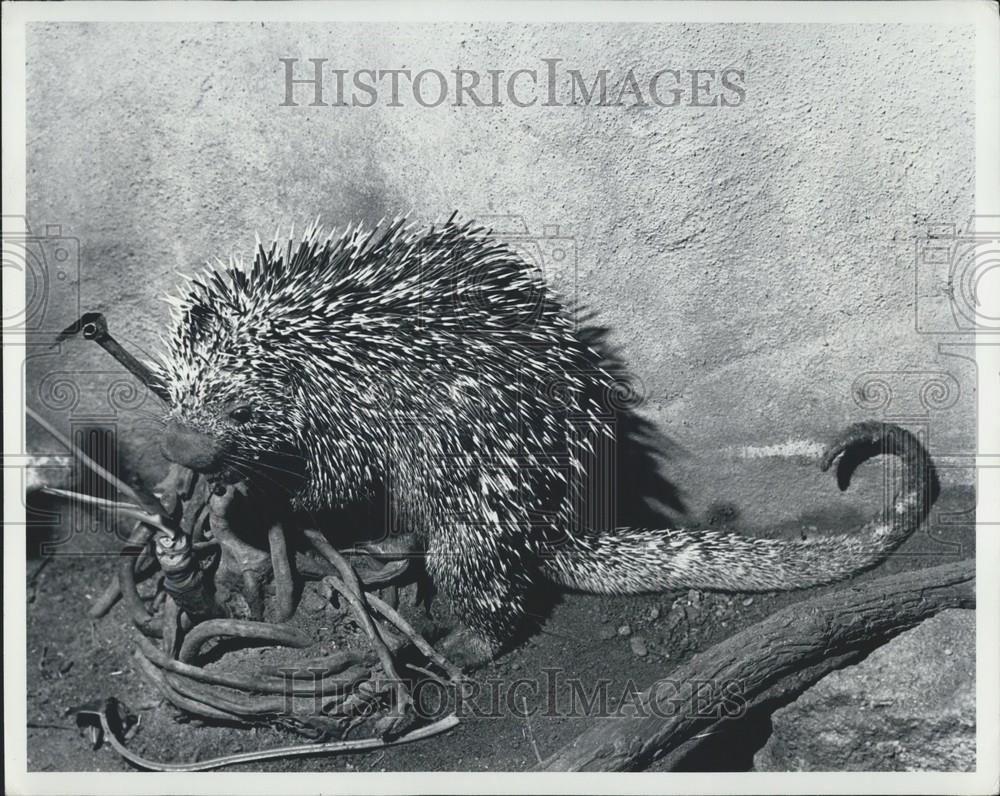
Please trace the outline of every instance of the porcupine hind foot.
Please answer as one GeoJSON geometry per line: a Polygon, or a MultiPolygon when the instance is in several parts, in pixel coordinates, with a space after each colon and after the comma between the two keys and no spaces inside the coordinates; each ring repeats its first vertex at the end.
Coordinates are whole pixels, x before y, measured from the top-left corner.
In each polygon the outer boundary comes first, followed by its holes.
{"type": "Polygon", "coordinates": [[[523,563],[518,559],[516,547],[502,536],[489,533],[489,528],[481,527],[453,529],[430,540],[427,550],[427,569],[436,586],[444,592],[462,625],[451,631],[440,645],[442,653],[454,663],[467,670],[479,668],[507,650],[523,622],[530,585],[523,563]]]}

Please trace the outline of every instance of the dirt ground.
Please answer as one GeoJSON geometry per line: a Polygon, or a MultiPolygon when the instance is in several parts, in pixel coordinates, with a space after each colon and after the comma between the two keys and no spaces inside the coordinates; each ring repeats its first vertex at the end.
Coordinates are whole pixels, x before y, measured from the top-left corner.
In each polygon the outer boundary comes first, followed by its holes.
{"type": "MultiPolygon", "coordinates": [[[[574,686],[591,695],[605,681],[611,709],[632,688],[643,689],[695,653],[787,605],[810,598],[822,590],[777,595],[716,594],[690,591],[627,598],[570,594],[558,596],[534,637],[474,676],[483,689],[457,727],[446,734],[415,743],[367,753],[278,760],[231,767],[225,770],[268,771],[523,771],[531,768],[600,718],[565,715],[574,686]],[[539,708],[528,720],[520,712],[539,708]]],[[[144,680],[132,655],[134,631],[120,603],[103,619],[92,621],[86,612],[112,576],[117,545],[107,533],[75,534],[58,547],[56,556],[39,557],[37,539],[29,540],[27,656],[27,739],[29,771],[124,771],[133,769],[106,744],[95,751],[65,711],[91,700],[115,696],[142,718],[128,745],[132,751],[159,761],[184,762],[304,742],[290,731],[268,727],[249,729],[205,726],[186,721],[144,680]]],[[[967,525],[950,518],[946,529],[920,530],[881,567],[861,577],[865,579],[974,556],[973,493],[946,489],[936,507],[936,516],[965,514],[967,525]]],[[[750,770],[753,753],[767,740],[769,721],[744,721],[723,746],[705,748],[684,763],[687,770],[750,770]]],[[[769,535],[794,537],[803,530],[798,524],[772,530],[769,535]]],[[[849,530],[851,518],[835,517],[833,529],[849,530]]],[[[318,612],[319,632],[328,618],[318,612]]],[[[811,514],[804,526],[818,523],[811,514]]]]}

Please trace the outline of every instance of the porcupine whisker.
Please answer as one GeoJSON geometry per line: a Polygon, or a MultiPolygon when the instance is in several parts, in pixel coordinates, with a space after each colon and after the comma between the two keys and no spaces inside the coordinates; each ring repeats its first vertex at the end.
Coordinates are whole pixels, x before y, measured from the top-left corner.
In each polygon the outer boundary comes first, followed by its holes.
{"type": "Polygon", "coordinates": [[[153,435],[157,435],[162,432],[162,427],[154,425],[147,421],[141,420],[133,424],[132,428],[137,431],[142,431],[153,435]]]}
{"type": "Polygon", "coordinates": [[[268,481],[274,485],[282,488],[287,491],[291,491],[290,487],[274,477],[266,473],[261,471],[256,467],[256,463],[234,457],[230,454],[222,458],[224,464],[231,467],[238,472],[246,476],[251,476],[263,479],[268,481]]]}
{"type": "Polygon", "coordinates": [[[224,465],[229,466],[239,474],[246,478],[251,479],[255,477],[265,480],[291,495],[295,495],[295,489],[289,485],[266,473],[259,470],[256,465],[260,463],[243,460],[232,459],[232,453],[223,458],[224,465]]]}
{"type": "Polygon", "coordinates": [[[137,423],[141,422],[148,425],[149,427],[160,428],[165,428],[167,424],[160,418],[148,415],[139,415],[136,419],[137,423]]]}
{"type": "Polygon", "coordinates": [[[135,421],[145,423],[151,425],[162,427],[166,425],[162,419],[151,415],[137,413],[134,417],[135,421]]]}
{"type": "Polygon", "coordinates": [[[242,457],[237,460],[262,477],[270,477],[274,483],[279,483],[284,484],[290,479],[293,481],[300,481],[304,476],[304,472],[300,470],[292,470],[273,464],[258,460],[252,460],[245,457],[242,457]]]}
{"type": "Polygon", "coordinates": [[[158,423],[165,426],[165,422],[162,413],[157,413],[150,410],[146,410],[139,408],[129,410],[129,414],[158,423]]]}
{"type": "Polygon", "coordinates": [[[293,487],[272,477],[267,474],[244,465],[240,465],[229,461],[228,466],[247,480],[255,480],[259,482],[266,482],[272,488],[276,489],[290,497],[294,496],[296,491],[293,487]]]}
{"type": "Polygon", "coordinates": [[[241,448],[242,453],[256,454],[270,459],[274,458],[294,460],[305,462],[308,461],[307,457],[297,453],[261,448],[241,448]]]}
{"type": "Polygon", "coordinates": [[[260,468],[264,468],[289,475],[297,478],[302,476],[301,472],[296,471],[259,459],[254,459],[241,454],[234,453],[230,453],[229,456],[234,457],[254,469],[260,468]]]}
{"type": "Polygon", "coordinates": [[[140,417],[136,419],[135,425],[140,425],[141,423],[143,427],[163,430],[167,426],[162,420],[158,420],[150,417],[140,417]]]}
{"type": "Polygon", "coordinates": [[[261,447],[247,447],[241,444],[240,451],[244,453],[259,454],[274,457],[279,457],[297,459],[305,461],[308,457],[296,452],[288,450],[283,450],[279,448],[261,447]]]}
{"type": "Polygon", "coordinates": [[[237,458],[234,458],[232,454],[225,454],[221,457],[220,468],[229,468],[238,473],[244,476],[253,475],[257,477],[258,473],[250,468],[248,463],[242,461],[237,458]]]}
{"type": "Polygon", "coordinates": [[[129,414],[149,416],[162,416],[162,412],[156,412],[148,408],[141,406],[137,406],[127,410],[129,414]]]}
{"type": "Polygon", "coordinates": [[[242,465],[236,462],[230,461],[223,459],[223,465],[245,480],[250,481],[257,479],[261,479],[268,482],[274,487],[286,493],[290,496],[294,496],[295,490],[290,486],[270,477],[265,473],[254,470],[246,465],[242,465]]]}
{"type": "Polygon", "coordinates": [[[236,464],[225,459],[222,460],[222,469],[231,471],[240,477],[241,480],[247,480],[251,476],[236,464]]]}

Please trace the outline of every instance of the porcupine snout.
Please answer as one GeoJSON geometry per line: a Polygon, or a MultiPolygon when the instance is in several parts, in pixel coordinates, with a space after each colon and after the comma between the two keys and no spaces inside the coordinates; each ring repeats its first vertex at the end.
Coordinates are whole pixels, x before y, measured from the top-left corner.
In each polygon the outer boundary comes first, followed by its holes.
{"type": "Polygon", "coordinates": [[[218,469],[222,462],[224,451],[223,446],[210,435],[195,430],[179,422],[168,423],[161,441],[161,451],[168,460],[200,472],[211,472],[218,469]]]}

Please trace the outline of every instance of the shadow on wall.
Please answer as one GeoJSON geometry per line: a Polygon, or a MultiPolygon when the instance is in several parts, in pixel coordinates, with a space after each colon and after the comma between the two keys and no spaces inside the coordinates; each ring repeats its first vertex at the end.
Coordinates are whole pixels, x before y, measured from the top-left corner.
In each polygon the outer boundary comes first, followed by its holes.
{"type": "Polygon", "coordinates": [[[680,447],[652,423],[638,414],[647,397],[615,348],[609,342],[610,328],[590,323],[595,313],[585,313],[579,319],[578,338],[598,354],[597,364],[613,376],[617,385],[622,387],[620,394],[610,398],[615,407],[616,447],[616,467],[614,493],[616,508],[614,522],[618,527],[665,528],[673,524],[675,518],[687,514],[680,489],[663,474],[663,464],[682,453],[680,447]]]}

